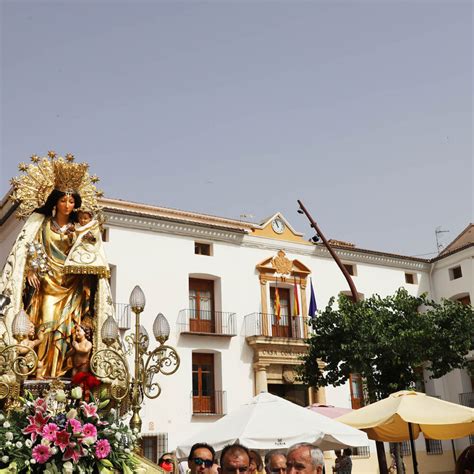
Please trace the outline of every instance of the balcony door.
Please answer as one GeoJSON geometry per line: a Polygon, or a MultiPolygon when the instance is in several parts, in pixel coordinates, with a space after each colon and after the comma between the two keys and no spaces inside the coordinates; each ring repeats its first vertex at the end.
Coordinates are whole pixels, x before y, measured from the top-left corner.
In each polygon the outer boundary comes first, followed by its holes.
{"type": "Polygon", "coordinates": [[[192,373],[193,407],[193,413],[215,413],[214,380],[214,354],[192,353],[192,373]]]}
{"type": "Polygon", "coordinates": [[[275,287],[270,287],[270,294],[272,313],[272,336],[277,337],[291,337],[293,336],[290,324],[290,293],[288,288],[278,288],[278,291],[280,303],[280,318],[277,318],[275,306],[275,287]]]}
{"type": "Polygon", "coordinates": [[[190,331],[194,332],[215,333],[214,305],[214,280],[209,280],[189,278],[189,297],[190,319],[190,331]]]}

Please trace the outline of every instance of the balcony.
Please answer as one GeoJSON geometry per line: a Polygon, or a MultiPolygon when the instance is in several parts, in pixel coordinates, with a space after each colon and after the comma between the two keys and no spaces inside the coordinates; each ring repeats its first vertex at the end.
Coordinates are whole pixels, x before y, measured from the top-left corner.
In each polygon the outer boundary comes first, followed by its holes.
{"type": "Polygon", "coordinates": [[[236,335],[236,313],[204,310],[184,309],[179,312],[177,325],[178,329],[181,334],[205,335],[211,335],[232,337],[236,335]]]}
{"type": "Polygon", "coordinates": [[[474,408],[474,392],[466,392],[464,393],[460,393],[459,396],[460,404],[471,408],[474,408]]]}
{"type": "Polygon", "coordinates": [[[226,402],[226,391],[210,391],[205,395],[197,391],[193,391],[190,396],[192,405],[192,411],[193,415],[225,415],[227,411],[226,402]]]}
{"type": "Polygon", "coordinates": [[[244,317],[245,325],[245,333],[246,337],[255,336],[263,336],[296,339],[305,339],[305,325],[307,325],[308,318],[300,316],[294,316],[282,315],[279,319],[275,314],[257,313],[251,313],[244,317]]]}
{"type": "Polygon", "coordinates": [[[131,312],[130,305],[125,303],[114,303],[115,314],[115,318],[117,322],[119,329],[126,330],[131,329],[131,312]]]}

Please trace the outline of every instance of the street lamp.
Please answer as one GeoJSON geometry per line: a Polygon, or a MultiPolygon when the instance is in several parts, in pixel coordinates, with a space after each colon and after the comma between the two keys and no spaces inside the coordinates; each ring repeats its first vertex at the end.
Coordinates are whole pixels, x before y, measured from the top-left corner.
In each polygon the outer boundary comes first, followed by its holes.
{"type": "Polygon", "coordinates": [[[145,396],[150,399],[156,399],[161,394],[161,387],[157,382],[153,382],[154,376],[160,373],[170,375],[176,372],[180,364],[179,355],[173,347],[165,345],[170,333],[170,325],[161,312],[156,316],[153,326],[153,334],[159,346],[153,350],[148,351],[149,343],[149,337],[144,327],[140,325],[140,315],[144,310],[146,301],[145,296],[138,284],[131,293],[129,301],[131,309],[135,314],[135,329],[134,333],[127,335],[125,339],[128,344],[127,354],[131,353],[132,347],[134,351],[134,372],[131,387],[130,399],[132,411],[132,417],[130,423],[132,429],[136,428],[141,431],[142,422],[139,413],[145,396]]]}

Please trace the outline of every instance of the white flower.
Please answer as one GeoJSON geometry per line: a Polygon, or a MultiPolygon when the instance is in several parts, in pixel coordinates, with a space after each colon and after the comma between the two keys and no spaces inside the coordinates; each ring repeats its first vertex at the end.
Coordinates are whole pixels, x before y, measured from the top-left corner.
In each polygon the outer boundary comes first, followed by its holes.
{"type": "Polygon", "coordinates": [[[111,426],[112,429],[117,429],[117,426],[114,422],[111,426]]]}
{"type": "Polygon", "coordinates": [[[50,446],[50,441],[48,439],[44,438],[42,438],[41,443],[41,445],[48,446],[50,446]]]}
{"type": "Polygon", "coordinates": [[[30,460],[31,465],[32,464],[36,464],[36,460],[33,458],[31,459],[30,460]]]}
{"type": "Polygon", "coordinates": [[[7,441],[11,441],[13,440],[13,436],[14,436],[12,432],[6,432],[5,435],[5,437],[7,441]]]}
{"type": "Polygon", "coordinates": [[[124,449],[125,453],[129,454],[131,452],[129,448],[126,448],[124,449]]]}
{"type": "Polygon", "coordinates": [[[8,447],[12,446],[12,443],[9,441],[8,440],[5,444],[6,447],[8,447]]]}
{"type": "Polygon", "coordinates": [[[17,441],[16,443],[16,447],[20,449],[23,445],[23,443],[21,441],[17,441]]]}
{"type": "Polygon", "coordinates": [[[63,464],[63,474],[72,474],[73,472],[73,464],[69,461],[68,461],[63,464]]]}
{"type": "Polygon", "coordinates": [[[71,391],[71,397],[75,399],[79,399],[82,398],[82,391],[81,387],[75,386],[71,391]]]}
{"type": "Polygon", "coordinates": [[[30,461],[28,460],[27,461],[26,459],[25,464],[27,467],[30,463],[30,461]]]}
{"type": "Polygon", "coordinates": [[[140,431],[136,428],[134,428],[133,431],[133,433],[138,434],[139,432],[140,431]]]}
{"type": "Polygon", "coordinates": [[[4,464],[8,463],[9,459],[9,457],[5,455],[6,456],[2,456],[1,459],[2,463],[4,463],[4,464]]]}
{"type": "Polygon", "coordinates": [[[72,419],[77,417],[77,410],[73,408],[71,408],[66,415],[67,419],[72,419]]]}
{"type": "Polygon", "coordinates": [[[115,433],[115,438],[118,440],[116,441],[120,441],[122,438],[122,436],[120,432],[116,432],[118,433],[115,433]]]}
{"type": "Polygon", "coordinates": [[[31,448],[33,443],[32,442],[30,439],[26,439],[28,440],[25,440],[25,446],[29,448],[31,448]]]}
{"type": "Polygon", "coordinates": [[[66,399],[66,393],[61,389],[56,392],[56,397],[55,397],[58,402],[64,402],[66,399]]]}
{"type": "Polygon", "coordinates": [[[83,437],[82,443],[86,445],[87,446],[91,446],[96,440],[96,438],[92,437],[85,437],[84,439],[83,437]]]}
{"type": "Polygon", "coordinates": [[[5,418],[3,414],[0,414],[0,421],[3,421],[5,418]]]}
{"type": "Polygon", "coordinates": [[[3,424],[4,429],[5,428],[8,428],[12,425],[7,421],[6,420],[3,424]]]}
{"type": "Polygon", "coordinates": [[[59,450],[55,447],[54,447],[50,449],[52,450],[51,451],[54,456],[58,451],[59,450]]]}

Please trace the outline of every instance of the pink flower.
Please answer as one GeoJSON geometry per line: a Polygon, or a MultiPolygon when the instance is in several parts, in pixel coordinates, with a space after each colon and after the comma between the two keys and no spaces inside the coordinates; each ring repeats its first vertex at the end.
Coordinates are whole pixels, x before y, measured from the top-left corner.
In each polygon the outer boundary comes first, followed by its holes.
{"type": "Polygon", "coordinates": [[[95,454],[98,459],[103,459],[107,457],[111,450],[109,442],[105,439],[102,439],[98,441],[97,440],[95,454]]]}
{"type": "Polygon", "coordinates": [[[91,423],[87,423],[83,425],[82,433],[84,437],[88,437],[95,438],[97,437],[97,430],[95,426],[91,423]]]}
{"type": "Polygon", "coordinates": [[[80,421],[76,419],[72,418],[73,419],[69,419],[68,422],[69,426],[71,426],[73,433],[76,434],[81,433],[82,429],[82,426],[80,421]]]}
{"type": "Polygon", "coordinates": [[[50,448],[47,446],[39,444],[33,448],[32,453],[33,458],[40,464],[43,464],[48,461],[51,456],[52,456],[52,452],[50,448]]]}
{"type": "Polygon", "coordinates": [[[70,459],[71,459],[75,462],[76,462],[84,455],[84,451],[83,448],[75,443],[70,443],[65,452],[63,456],[63,460],[66,461],[70,459]]]}
{"type": "Polygon", "coordinates": [[[90,417],[89,418],[93,417],[97,417],[97,406],[92,403],[88,404],[89,403],[83,403],[82,406],[83,411],[86,417],[90,417]]]}
{"type": "Polygon", "coordinates": [[[64,430],[60,431],[56,434],[56,436],[55,445],[58,446],[64,453],[64,451],[68,445],[70,440],[70,433],[68,433],[64,430]]]}
{"type": "Polygon", "coordinates": [[[34,404],[35,412],[40,411],[44,413],[47,409],[47,404],[45,399],[44,399],[38,398],[40,399],[35,400],[34,404]]]}
{"type": "Polygon", "coordinates": [[[44,438],[50,441],[55,441],[57,432],[59,431],[59,427],[54,423],[49,423],[44,426],[42,430],[42,434],[44,438]]]}
{"type": "Polygon", "coordinates": [[[31,434],[31,439],[34,443],[36,441],[37,435],[41,435],[44,425],[48,422],[49,416],[44,417],[42,412],[38,411],[34,416],[29,416],[27,417],[30,424],[22,430],[23,434],[31,434]]]}

